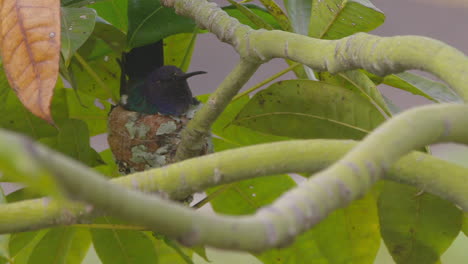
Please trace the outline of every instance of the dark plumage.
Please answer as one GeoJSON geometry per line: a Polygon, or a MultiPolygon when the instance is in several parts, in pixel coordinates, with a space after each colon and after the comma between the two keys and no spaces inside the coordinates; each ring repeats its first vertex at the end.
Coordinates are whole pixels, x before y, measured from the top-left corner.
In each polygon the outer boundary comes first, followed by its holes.
{"type": "Polygon", "coordinates": [[[154,114],[158,113],[168,115],[180,115],[186,112],[190,106],[199,102],[193,97],[187,82],[187,78],[195,75],[207,73],[202,71],[198,71],[185,74],[182,70],[175,66],[168,65],[160,67],[150,73],[146,78],[128,81],[126,89],[127,94],[122,95],[122,104],[127,110],[149,114],[154,114]]]}

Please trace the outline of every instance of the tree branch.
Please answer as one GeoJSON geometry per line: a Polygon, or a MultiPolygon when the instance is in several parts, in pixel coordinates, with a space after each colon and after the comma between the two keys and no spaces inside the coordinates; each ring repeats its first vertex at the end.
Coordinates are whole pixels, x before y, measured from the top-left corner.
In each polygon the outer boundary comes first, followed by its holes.
{"type": "Polygon", "coordinates": [[[241,60],[231,72],[226,77],[216,90],[209,98],[207,102],[195,115],[181,134],[181,141],[179,144],[176,154],[176,161],[184,160],[192,157],[199,156],[201,152],[205,147],[206,139],[209,135],[211,126],[237,93],[256,71],[260,64],[241,59],[241,60]]]}
{"type": "MultiPolygon", "coordinates": [[[[171,199],[177,200],[210,187],[251,178],[276,174],[294,172],[314,173],[331,165],[353,147],[356,146],[356,142],[345,140],[296,140],[292,141],[269,143],[225,151],[187,160],[161,168],[153,169],[110,180],[110,182],[129,188],[137,189],[147,193],[156,192],[171,199]],[[248,160],[245,153],[249,155],[248,160]]],[[[426,191],[440,196],[460,206],[468,212],[468,197],[466,193],[468,186],[468,169],[456,165],[419,152],[414,152],[398,161],[389,171],[386,175],[386,179],[413,185],[426,191]]],[[[79,203],[64,204],[48,198],[43,198],[0,205],[0,233],[8,233],[32,230],[59,225],[67,225],[86,221],[91,217],[92,207],[86,207],[79,203]]],[[[83,165],[79,165],[76,161],[64,158],[57,154],[49,155],[50,151],[40,150],[52,163],[61,164],[61,170],[66,171],[74,177],[80,178],[85,174],[98,174],[83,165]]],[[[26,139],[1,130],[0,141],[6,143],[8,147],[22,150],[19,155],[31,155],[23,143],[26,139]]],[[[16,156],[11,160],[6,160],[5,156],[1,156],[1,160],[21,166],[21,159],[16,156]]],[[[32,166],[38,163],[38,159],[29,159],[32,166]]],[[[39,171],[31,171],[31,178],[39,171]]],[[[43,149],[39,144],[36,148],[43,149]]]]}
{"type": "MultiPolygon", "coordinates": [[[[208,215],[154,195],[149,195],[111,183],[91,170],[74,162],[60,154],[35,145],[29,145],[24,154],[37,160],[46,168],[52,171],[56,179],[72,197],[91,204],[98,209],[136,224],[146,226],[158,232],[177,238],[186,245],[203,244],[224,248],[256,251],[286,245],[298,234],[308,229],[322,220],[332,211],[347,204],[363,195],[390,167],[393,162],[409,151],[431,143],[451,141],[468,143],[468,105],[436,105],[414,109],[397,116],[377,129],[335,164],[311,178],[304,184],[288,192],[271,205],[263,208],[254,215],[248,216],[236,216],[208,215]],[[376,145],[382,151],[376,152],[376,145]]],[[[211,173],[214,181],[220,177],[216,170],[211,173]]],[[[468,202],[462,200],[459,205],[468,209],[468,202]]]]}
{"type": "Polygon", "coordinates": [[[243,25],[212,3],[205,0],[161,0],[163,4],[169,7],[173,7],[178,14],[190,17],[202,28],[206,28],[221,40],[230,44],[235,48],[242,58],[263,63],[273,58],[283,58],[304,64],[317,71],[327,71],[335,73],[357,69],[363,69],[380,76],[401,72],[412,69],[419,69],[433,74],[448,83],[464,100],[468,102],[468,57],[461,52],[442,42],[430,38],[415,36],[379,37],[364,33],[360,33],[338,40],[321,40],[293,33],[275,30],[268,31],[262,29],[254,30],[247,26],[243,25]]]}

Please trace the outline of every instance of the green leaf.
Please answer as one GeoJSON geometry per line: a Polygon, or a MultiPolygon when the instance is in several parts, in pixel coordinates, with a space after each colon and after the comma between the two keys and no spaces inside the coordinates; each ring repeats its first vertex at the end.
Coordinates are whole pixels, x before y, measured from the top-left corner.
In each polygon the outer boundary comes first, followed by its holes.
{"type": "Polygon", "coordinates": [[[86,256],[90,247],[91,243],[91,234],[87,228],[74,228],[75,230],[68,253],[66,257],[65,264],[80,264],[86,256]]]}
{"type": "Polygon", "coordinates": [[[286,248],[269,250],[256,256],[265,263],[321,263],[325,264],[334,263],[357,263],[362,264],[369,263],[373,263],[379,247],[380,238],[376,203],[374,193],[370,193],[363,198],[355,201],[346,208],[337,210],[332,213],[323,221],[308,231],[296,237],[294,243],[286,248]]]}
{"type": "MultiPolygon", "coordinates": [[[[165,245],[171,248],[178,255],[180,259],[184,260],[184,263],[190,264],[194,264],[191,257],[192,253],[191,250],[186,250],[184,251],[183,247],[178,244],[177,242],[162,235],[159,235],[153,232],[152,235],[158,240],[164,241],[165,245]]],[[[157,246],[161,246],[161,244],[157,243],[154,244],[157,246]]]]}
{"type": "Polygon", "coordinates": [[[123,32],[127,32],[128,25],[127,8],[128,4],[128,0],[107,0],[103,1],[100,1],[91,5],[90,7],[96,10],[99,16],[123,32]]]}
{"type": "Polygon", "coordinates": [[[32,264],[39,263],[37,264],[48,263],[60,263],[67,264],[66,260],[69,253],[75,230],[74,228],[66,227],[58,227],[50,230],[39,242],[32,251],[27,264],[32,264]]]}
{"type": "Polygon", "coordinates": [[[49,231],[49,229],[44,230],[31,232],[13,234],[10,240],[10,254],[14,259],[16,264],[28,264],[32,253],[36,248],[36,247],[44,237],[49,231]]]}
{"type": "MultiPolygon", "coordinates": [[[[107,46],[116,52],[120,53],[124,51],[126,44],[126,35],[120,30],[111,24],[104,20],[99,17],[97,17],[96,23],[91,38],[95,38],[95,41],[101,41],[107,44],[107,46]]],[[[103,52],[102,52],[101,56],[108,54],[103,52]]]]}
{"type": "Polygon", "coordinates": [[[315,236],[312,230],[310,230],[296,237],[293,243],[289,246],[285,248],[269,250],[261,254],[258,254],[257,257],[259,259],[265,264],[291,264],[302,263],[325,264],[331,264],[322,253],[319,248],[317,243],[315,240],[315,236]]]}
{"type": "Polygon", "coordinates": [[[126,44],[126,35],[116,27],[99,17],[97,17],[95,26],[92,34],[79,50],[80,55],[89,61],[95,60],[102,59],[112,54],[117,57],[120,57],[120,54],[124,51],[126,44]]]}
{"type": "MultiPolygon", "coordinates": [[[[249,100],[250,99],[246,96],[230,103],[212,126],[212,133],[217,136],[228,142],[228,143],[232,148],[235,144],[237,147],[269,142],[287,140],[291,138],[277,136],[263,133],[244,127],[233,125],[232,123],[235,118],[241,109],[246,105],[249,100]]],[[[221,151],[220,144],[214,139],[215,151],[221,151]]],[[[208,95],[205,95],[196,97],[202,102],[206,102],[208,95]]]]}
{"type": "Polygon", "coordinates": [[[280,26],[282,30],[292,32],[293,30],[289,20],[287,16],[283,11],[279,5],[273,0],[260,0],[260,1],[265,7],[269,12],[276,20],[280,26]]]}
{"type": "Polygon", "coordinates": [[[6,196],[7,202],[10,203],[21,201],[29,199],[34,199],[42,197],[38,193],[33,191],[31,188],[27,187],[24,187],[8,194],[8,196],[6,196]]]}
{"type": "MultiPolygon", "coordinates": [[[[11,257],[15,257],[22,249],[27,248],[29,244],[34,242],[37,236],[42,236],[46,233],[40,233],[43,231],[31,231],[29,232],[20,232],[12,234],[9,243],[8,247],[9,249],[9,253],[11,257]]],[[[17,190],[9,194],[6,198],[8,203],[12,203],[29,199],[34,199],[42,196],[36,193],[38,192],[34,192],[31,187],[26,187],[17,190]]]]}
{"type": "Polygon", "coordinates": [[[358,263],[363,264],[367,263],[372,264],[376,256],[380,246],[380,237],[376,198],[372,191],[363,198],[355,201],[346,208],[337,210],[330,214],[327,218],[312,229],[315,240],[324,257],[331,263],[358,263]]]}
{"type": "Polygon", "coordinates": [[[442,254],[450,245],[457,236],[460,231],[462,222],[462,214],[456,206],[449,202],[428,193],[421,194],[418,190],[413,187],[392,182],[385,182],[385,184],[379,198],[379,213],[381,233],[389,252],[397,263],[436,263],[442,254]]]}
{"type": "Polygon", "coordinates": [[[423,96],[430,100],[441,103],[453,102],[458,103],[463,103],[463,100],[457,95],[449,88],[445,85],[439,82],[433,81],[421,76],[407,72],[386,76],[382,83],[404,90],[417,95],[423,96]]]}
{"type": "Polygon", "coordinates": [[[95,167],[95,171],[96,170],[102,174],[111,177],[117,177],[121,176],[116,162],[112,153],[110,149],[107,149],[107,150],[100,152],[101,159],[103,160],[105,164],[95,167]]]}
{"type": "Polygon", "coordinates": [[[10,256],[15,257],[19,252],[25,248],[31,243],[32,243],[39,234],[39,232],[37,231],[33,231],[29,232],[23,232],[12,234],[9,243],[9,250],[10,256]]]}
{"type": "Polygon", "coordinates": [[[195,253],[201,257],[206,261],[210,262],[206,253],[206,248],[203,246],[196,246],[191,248],[195,253]]]}
{"type": "Polygon", "coordinates": [[[234,215],[242,215],[254,213],[258,209],[263,206],[270,204],[285,192],[290,189],[296,186],[295,182],[287,175],[274,175],[270,176],[246,180],[229,184],[224,186],[212,188],[206,192],[209,194],[216,192],[220,188],[226,189],[210,202],[214,210],[219,213],[234,215]]]}
{"type": "Polygon", "coordinates": [[[68,106],[69,118],[72,119],[82,120],[86,123],[89,130],[89,135],[93,136],[107,132],[107,122],[108,114],[111,108],[111,104],[107,101],[102,100],[98,100],[91,96],[69,89],[64,89],[66,94],[66,98],[68,106]],[[98,103],[100,106],[95,105],[98,103]]]}
{"type": "Polygon", "coordinates": [[[120,98],[119,94],[120,84],[120,78],[121,70],[117,60],[120,56],[120,54],[112,53],[107,55],[90,58],[83,56],[79,58],[73,58],[70,64],[69,70],[74,75],[74,88],[83,93],[103,100],[120,98]]]}
{"type": "MultiPolygon", "coordinates": [[[[53,136],[57,134],[57,129],[43,120],[30,113],[22,104],[17,97],[6,81],[1,81],[6,79],[2,67],[0,67],[0,96],[2,96],[3,103],[0,104],[0,110],[2,113],[6,113],[0,120],[0,127],[17,132],[18,132],[36,139],[43,137],[53,136]]],[[[68,113],[66,106],[66,102],[60,92],[56,92],[53,98],[51,107],[52,111],[52,115],[55,122],[59,122],[62,120],[66,119],[68,113]]],[[[57,82],[56,89],[62,86],[61,82],[57,82]]]]}
{"type": "MultiPolygon", "coordinates": [[[[10,259],[10,254],[9,247],[10,235],[8,234],[0,234],[0,261],[5,260],[5,264],[7,260],[10,259]]],[[[6,199],[3,192],[2,186],[0,186],[0,206],[1,206],[7,203],[6,199]]]]}
{"type": "MultiPolygon", "coordinates": [[[[96,252],[103,264],[128,264],[132,263],[145,264],[151,264],[158,263],[158,257],[152,241],[146,233],[141,231],[108,229],[92,229],[91,231],[93,243],[96,252]]],[[[104,224],[109,224],[116,223],[116,221],[112,221],[105,217],[101,217],[95,221],[95,223],[104,224]]]]}
{"type": "Polygon", "coordinates": [[[192,263],[190,259],[185,259],[179,254],[183,254],[188,258],[190,258],[193,254],[191,250],[187,248],[178,248],[182,251],[180,252],[176,252],[174,248],[170,246],[162,239],[156,239],[153,235],[152,237],[153,243],[158,255],[158,262],[156,263],[166,264],[164,263],[177,264],[187,264],[192,263]]]}
{"type": "Polygon", "coordinates": [[[99,155],[95,150],[91,148],[90,143],[89,132],[87,126],[83,121],[79,120],[70,119],[63,123],[60,128],[60,131],[57,138],[57,145],[55,148],[59,151],[69,156],[90,166],[95,166],[103,163],[99,155]]]}
{"type": "Polygon", "coordinates": [[[319,73],[320,79],[322,81],[331,84],[349,89],[358,93],[372,103],[388,116],[392,116],[392,113],[384,98],[375,84],[367,75],[362,72],[358,70],[349,71],[340,73],[336,75],[333,75],[327,72],[323,72],[319,73]]]}
{"type": "Polygon", "coordinates": [[[331,138],[360,139],[384,121],[382,115],[374,106],[361,96],[346,89],[320,82],[305,80],[290,80],[278,82],[256,94],[239,114],[233,124],[243,126],[264,133],[293,138],[331,138]]]}
{"type": "Polygon", "coordinates": [[[173,8],[168,8],[161,5],[160,1],[154,0],[128,0],[128,15],[129,27],[127,40],[127,44],[129,49],[142,46],[156,42],[168,36],[180,33],[192,33],[195,27],[195,23],[188,18],[176,14],[173,8]]]}
{"type": "Polygon", "coordinates": [[[177,66],[185,72],[188,70],[195,45],[197,34],[189,33],[182,33],[180,34],[172,35],[164,39],[164,65],[172,65],[177,66]]]}
{"type": "Polygon", "coordinates": [[[368,0],[325,0],[321,1],[313,1],[312,8],[312,12],[309,29],[309,36],[322,39],[339,39],[353,34],[359,32],[367,32],[373,30],[383,23],[385,19],[385,15],[368,0]]]}
{"type": "Polygon", "coordinates": [[[462,231],[466,234],[464,235],[468,236],[468,212],[465,212],[463,218],[462,231]]]}
{"type": "Polygon", "coordinates": [[[91,34],[94,28],[96,19],[96,11],[90,8],[69,8],[61,7],[61,52],[65,60],[65,64],[68,65],[69,61],[74,53],[81,47],[91,34]]]}
{"type": "MultiPolygon", "coordinates": [[[[233,0],[227,0],[241,13],[235,13],[231,11],[231,13],[228,12],[228,7],[223,8],[229,15],[235,17],[236,14],[239,17],[243,17],[247,18],[250,22],[244,23],[246,20],[242,21],[236,17],[242,24],[248,25],[255,29],[261,28],[270,30],[274,28],[273,26],[258,14],[253,11],[256,10],[265,10],[258,7],[255,5],[250,4],[248,5],[244,5],[240,4],[233,0]]],[[[272,18],[271,22],[275,21],[273,17],[266,11],[265,12],[265,16],[268,16],[272,18]]]]}

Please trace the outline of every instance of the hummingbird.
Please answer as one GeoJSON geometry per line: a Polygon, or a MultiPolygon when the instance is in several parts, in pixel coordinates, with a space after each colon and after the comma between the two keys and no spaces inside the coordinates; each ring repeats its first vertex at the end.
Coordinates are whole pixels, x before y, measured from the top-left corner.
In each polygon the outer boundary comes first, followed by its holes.
{"type": "MultiPolygon", "coordinates": [[[[180,134],[192,117],[194,113],[201,105],[193,96],[187,81],[189,77],[207,73],[203,71],[197,71],[185,73],[178,67],[170,65],[163,65],[162,53],[163,49],[162,41],[154,44],[132,49],[129,53],[124,53],[119,63],[121,67],[121,78],[120,85],[121,95],[120,102],[111,111],[108,118],[108,143],[119,167],[119,171],[124,174],[164,166],[175,161],[175,154],[181,139],[180,134]]],[[[207,139],[206,148],[200,155],[210,151],[211,141],[207,139]]]]}
{"type": "Polygon", "coordinates": [[[128,80],[126,90],[127,94],[121,95],[121,104],[126,110],[148,114],[158,114],[180,116],[188,110],[190,106],[199,104],[199,101],[193,97],[187,81],[188,78],[197,75],[204,74],[207,72],[199,71],[185,73],[176,66],[166,65],[158,68],[149,73],[144,79],[128,80]]]}

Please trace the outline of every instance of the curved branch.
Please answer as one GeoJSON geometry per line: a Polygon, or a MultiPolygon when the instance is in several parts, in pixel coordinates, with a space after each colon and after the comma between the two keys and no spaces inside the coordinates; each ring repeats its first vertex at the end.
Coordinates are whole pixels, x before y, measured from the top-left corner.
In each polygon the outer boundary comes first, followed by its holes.
{"type": "Polygon", "coordinates": [[[176,160],[183,160],[200,155],[205,146],[205,138],[209,136],[211,126],[237,93],[256,71],[260,64],[241,59],[241,60],[236,66],[226,77],[216,90],[209,98],[207,102],[195,115],[181,134],[181,141],[179,144],[176,154],[176,160]]]}
{"type": "Polygon", "coordinates": [[[412,69],[419,69],[433,74],[448,83],[464,100],[468,103],[468,57],[456,49],[442,42],[430,38],[415,36],[379,37],[364,33],[360,33],[338,40],[321,40],[293,33],[275,30],[254,30],[247,26],[243,25],[212,3],[205,0],[161,0],[164,5],[175,8],[177,13],[192,18],[200,27],[205,28],[214,34],[222,41],[229,43],[237,50],[241,57],[253,61],[264,62],[274,58],[284,58],[304,64],[315,70],[335,73],[357,69],[363,69],[380,76],[401,72],[412,69]]]}
{"type": "MultiPolygon", "coordinates": [[[[110,180],[113,183],[129,188],[139,189],[144,192],[156,192],[174,200],[182,199],[193,193],[205,190],[210,187],[251,178],[276,174],[294,172],[314,173],[331,165],[357,144],[356,142],[345,140],[296,140],[257,145],[238,149],[229,150],[188,160],[161,168],[149,170],[110,180]],[[250,159],[245,159],[247,152],[250,159]]],[[[414,152],[399,160],[389,171],[386,175],[386,179],[413,185],[426,191],[440,196],[460,206],[468,212],[468,197],[466,193],[468,186],[468,169],[453,164],[423,153],[414,152]]],[[[60,225],[79,223],[91,217],[92,207],[86,207],[78,203],[65,205],[47,198],[43,198],[0,205],[0,233],[7,233],[31,230],[60,225]]],[[[75,177],[80,178],[82,174],[95,173],[71,160],[61,158],[58,154],[47,157],[53,162],[62,165],[62,169],[75,177]]],[[[0,142],[8,142],[10,148],[24,149],[23,138],[1,132],[0,142]]],[[[20,163],[18,157],[12,160],[20,163]]],[[[26,155],[29,150],[25,149],[26,153],[17,155],[26,155]]],[[[28,163],[37,163],[37,159],[28,163]]]]}
{"type": "MultiPolygon", "coordinates": [[[[319,222],[335,209],[345,206],[365,193],[390,167],[397,159],[411,150],[433,143],[450,141],[468,143],[468,105],[436,105],[418,108],[398,115],[378,128],[335,164],[311,178],[304,184],[288,192],[272,204],[259,210],[255,215],[241,216],[208,215],[153,195],[149,195],[114,184],[109,183],[106,179],[86,168],[80,168],[61,155],[41,148],[36,148],[30,154],[52,172],[58,182],[69,194],[106,212],[136,224],[146,226],[156,231],[176,238],[186,245],[204,244],[222,248],[256,251],[286,245],[298,234],[310,228],[319,222]],[[64,172],[65,163],[72,164],[68,171],[85,172],[78,175],[64,172]],[[380,151],[375,150],[378,145],[380,151]]],[[[462,201],[461,207],[467,208],[468,204],[462,201]]]]}

